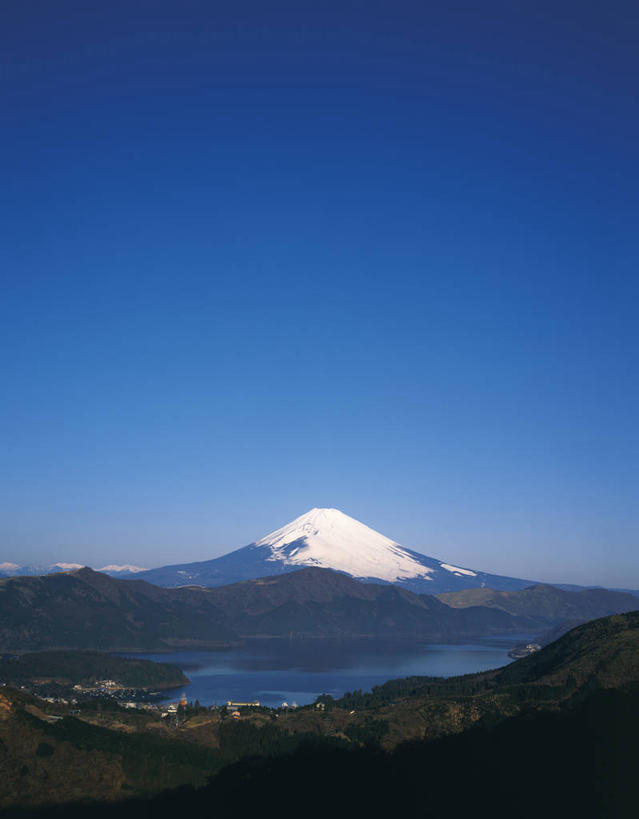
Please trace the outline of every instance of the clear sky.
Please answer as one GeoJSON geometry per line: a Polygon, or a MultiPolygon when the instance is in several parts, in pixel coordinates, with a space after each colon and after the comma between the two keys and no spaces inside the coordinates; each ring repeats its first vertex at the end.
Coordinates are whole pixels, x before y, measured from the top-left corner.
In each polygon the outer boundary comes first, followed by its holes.
{"type": "Polygon", "coordinates": [[[0,561],[158,564],[210,558],[254,540],[317,505],[338,507],[407,546],[458,564],[536,579],[639,587],[638,281],[639,7],[636,2],[425,2],[117,1],[4,3],[0,33],[2,155],[0,273],[0,561]]]}

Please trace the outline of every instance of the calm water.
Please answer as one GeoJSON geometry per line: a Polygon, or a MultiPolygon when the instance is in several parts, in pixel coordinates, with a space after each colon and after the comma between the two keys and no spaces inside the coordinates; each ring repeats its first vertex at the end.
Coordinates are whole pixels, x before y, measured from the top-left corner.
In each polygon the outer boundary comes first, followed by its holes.
{"type": "Polygon", "coordinates": [[[368,690],[390,679],[414,675],[450,676],[476,672],[499,667],[511,662],[507,652],[516,643],[526,638],[527,634],[473,645],[439,645],[393,644],[370,641],[250,641],[240,648],[216,652],[180,651],[175,653],[126,655],[173,663],[180,667],[191,681],[190,685],[164,693],[163,702],[173,701],[184,691],[188,700],[199,700],[202,705],[221,704],[229,700],[258,702],[276,708],[284,701],[300,705],[311,703],[323,692],[337,697],[356,689],[368,690]]]}

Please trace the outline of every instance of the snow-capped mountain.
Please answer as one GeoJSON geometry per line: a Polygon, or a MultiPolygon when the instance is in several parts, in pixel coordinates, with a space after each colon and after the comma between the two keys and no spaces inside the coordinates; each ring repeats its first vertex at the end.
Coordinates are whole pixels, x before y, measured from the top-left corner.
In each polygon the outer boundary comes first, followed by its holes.
{"type": "MultiPolygon", "coordinates": [[[[24,565],[8,562],[2,562],[0,565],[0,578],[4,577],[23,576],[38,576],[70,571],[83,568],[85,564],[78,563],[60,562],[52,564],[42,565],[24,565]]],[[[110,564],[97,570],[116,577],[129,577],[146,570],[146,568],[129,565],[122,565],[110,564]]]]}
{"type": "Polygon", "coordinates": [[[336,570],[358,578],[373,578],[390,582],[428,576],[433,570],[421,564],[406,550],[393,541],[362,523],[335,509],[320,509],[316,508],[256,542],[256,547],[268,551],[267,561],[295,567],[314,566],[336,570]]]}
{"type": "Polygon", "coordinates": [[[135,577],[166,587],[196,584],[211,587],[292,571],[309,566],[331,569],[364,581],[396,584],[415,591],[431,594],[485,586],[502,590],[515,590],[530,585],[533,581],[488,574],[423,555],[403,546],[338,510],[315,508],[286,525],[249,545],[218,558],[201,562],[168,566],[139,573],[135,577]]]}
{"type": "Polygon", "coordinates": [[[8,562],[2,562],[0,565],[0,577],[22,576],[27,575],[35,576],[75,570],[76,569],[82,568],[82,564],[66,562],[62,562],[44,565],[24,565],[8,562]]]}
{"type": "Polygon", "coordinates": [[[120,577],[129,574],[136,574],[147,570],[146,568],[128,564],[118,565],[120,564],[110,564],[96,570],[113,576],[120,577]]]}

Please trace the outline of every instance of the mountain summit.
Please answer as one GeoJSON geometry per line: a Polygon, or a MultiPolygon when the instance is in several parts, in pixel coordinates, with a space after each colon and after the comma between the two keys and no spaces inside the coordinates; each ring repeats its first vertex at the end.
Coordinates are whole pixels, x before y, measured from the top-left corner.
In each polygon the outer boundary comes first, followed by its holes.
{"type": "Polygon", "coordinates": [[[432,558],[406,548],[337,509],[313,508],[307,513],[249,545],[215,559],[200,562],[168,566],[139,573],[137,577],[162,586],[202,585],[211,587],[293,571],[305,567],[328,568],[368,582],[397,584],[416,592],[432,594],[487,586],[494,589],[515,590],[530,585],[533,581],[488,574],[432,558]]]}
{"type": "Polygon", "coordinates": [[[392,583],[410,578],[425,577],[432,573],[432,569],[423,565],[401,546],[373,529],[336,509],[326,508],[314,508],[285,526],[257,541],[255,545],[270,552],[266,560],[297,568],[305,566],[316,566],[336,570],[358,578],[373,578],[392,583]]]}

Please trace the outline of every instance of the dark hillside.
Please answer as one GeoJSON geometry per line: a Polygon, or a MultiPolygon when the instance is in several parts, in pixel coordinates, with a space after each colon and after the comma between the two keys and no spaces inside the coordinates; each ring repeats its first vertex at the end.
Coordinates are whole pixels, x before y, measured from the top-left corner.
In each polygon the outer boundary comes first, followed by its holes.
{"type": "Polygon", "coordinates": [[[139,650],[165,648],[174,641],[202,641],[212,643],[226,641],[235,637],[223,623],[223,618],[213,605],[199,606],[197,597],[160,589],[142,581],[121,581],[88,569],[39,577],[17,577],[0,580],[0,650],[7,651],[53,648],[82,648],[108,650],[139,650]]]}
{"type": "Polygon", "coordinates": [[[453,607],[432,596],[414,593],[388,584],[366,584],[328,569],[312,568],[212,589],[196,587],[160,588],[141,580],[120,580],[85,568],[77,571],[38,577],[16,577],[0,580],[0,651],[19,651],[58,648],[113,650],[159,650],[180,647],[215,647],[247,637],[342,638],[358,637],[406,639],[428,642],[465,642],[492,635],[542,631],[570,617],[615,612],[636,598],[613,592],[568,592],[541,586],[514,593],[494,593],[499,601],[507,600],[511,610],[501,605],[466,605],[453,607]]]}
{"type": "Polygon", "coordinates": [[[0,681],[6,684],[13,685],[29,684],[39,680],[49,680],[58,684],[69,686],[77,684],[85,686],[90,686],[101,680],[112,680],[124,688],[152,688],[156,689],[176,687],[189,681],[177,666],[140,659],[121,658],[104,652],[59,650],[28,653],[10,658],[4,657],[0,659],[0,681]]]}
{"type": "Polygon", "coordinates": [[[285,575],[213,589],[190,587],[163,589],[139,580],[118,580],[88,569],[39,577],[18,577],[0,580],[0,651],[39,650],[49,648],[88,648],[106,650],[144,650],[219,644],[251,636],[284,637],[390,637],[457,642],[492,634],[507,634],[525,629],[531,622],[502,611],[486,608],[455,610],[431,596],[418,595],[392,586],[362,583],[330,570],[309,568],[285,575]]]}
{"type": "MultiPolygon", "coordinates": [[[[516,817],[523,819],[582,817],[586,819],[634,819],[639,790],[635,767],[639,761],[637,738],[639,731],[639,692],[602,691],[591,696],[577,708],[553,713],[533,713],[430,742],[412,742],[387,755],[374,747],[335,747],[319,739],[299,746],[292,754],[250,757],[222,770],[207,786],[196,791],[188,787],[166,792],[153,799],[90,806],[92,819],[162,819],[179,815],[226,817],[274,815],[285,819],[302,816],[367,817],[412,816],[428,819],[460,819],[467,816],[516,817]]],[[[63,805],[35,812],[7,811],[7,819],[31,817],[75,819],[86,816],[87,806],[63,805]]]]}
{"type": "Polygon", "coordinates": [[[516,591],[498,591],[486,588],[461,591],[438,595],[438,599],[455,608],[462,609],[471,606],[489,607],[502,610],[517,616],[533,618],[542,624],[551,625],[567,620],[587,621],[612,614],[623,613],[639,609],[636,597],[629,593],[599,589],[590,589],[578,591],[566,591],[550,585],[538,584],[516,591]]]}
{"type": "Polygon", "coordinates": [[[606,688],[616,687],[639,679],[639,611],[602,618],[582,625],[572,630],[538,652],[500,670],[496,678],[500,684],[525,683],[542,683],[550,685],[564,684],[569,680],[578,686],[588,683],[606,688]]]}

